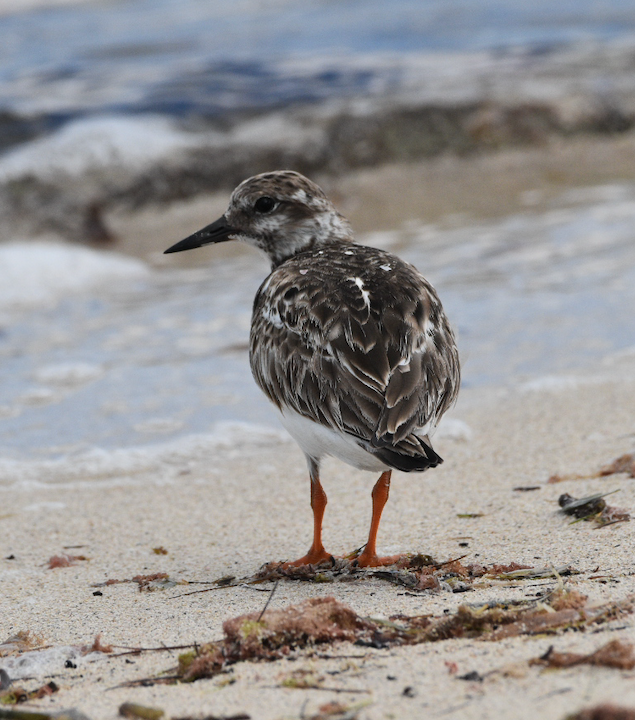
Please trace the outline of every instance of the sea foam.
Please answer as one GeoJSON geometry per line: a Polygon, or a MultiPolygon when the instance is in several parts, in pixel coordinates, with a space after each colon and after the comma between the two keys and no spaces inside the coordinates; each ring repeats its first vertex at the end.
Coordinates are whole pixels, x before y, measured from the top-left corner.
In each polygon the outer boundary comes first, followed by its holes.
{"type": "MultiPolygon", "coordinates": [[[[0,183],[27,176],[51,179],[61,174],[76,177],[89,172],[113,167],[141,171],[155,163],[173,156],[179,151],[200,146],[200,135],[187,133],[178,129],[171,120],[158,116],[146,116],[141,117],[105,116],[80,119],[66,125],[56,132],[24,144],[4,155],[0,160],[0,183]]],[[[207,139],[211,142],[214,135],[210,133],[207,139]]]]}
{"type": "Polygon", "coordinates": [[[189,435],[168,442],[108,450],[97,447],[53,460],[16,460],[0,457],[0,487],[32,487],[51,484],[59,486],[108,481],[125,482],[150,474],[154,483],[170,483],[185,470],[198,463],[229,456],[233,458],[260,448],[290,443],[290,436],[284,431],[248,423],[227,421],[216,423],[211,432],[189,435]]]}
{"type": "Polygon", "coordinates": [[[150,271],[142,261],[107,252],[50,241],[35,241],[21,242],[17,241],[0,245],[0,266],[2,270],[2,282],[0,286],[0,309],[15,307],[32,307],[52,304],[68,294],[88,290],[103,283],[121,280],[141,279],[149,275],[150,271]]]}

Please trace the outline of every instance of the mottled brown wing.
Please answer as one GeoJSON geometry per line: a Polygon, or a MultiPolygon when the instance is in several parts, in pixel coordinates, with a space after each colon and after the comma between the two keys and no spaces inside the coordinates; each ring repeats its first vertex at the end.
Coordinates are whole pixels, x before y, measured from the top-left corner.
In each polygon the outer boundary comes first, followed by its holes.
{"type": "Polygon", "coordinates": [[[288,406],[312,420],[353,435],[367,448],[393,448],[407,454],[421,454],[421,441],[411,436],[415,430],[425,435],[455,399],[459,383],[459,362],[453,334],[435,291],[412,266],[387,253],[360,245],[339,246],[297,255],[273,271],[261,287],[255,299],[251,338],[251,368],[258,385],[278,407],[288,406]]]}

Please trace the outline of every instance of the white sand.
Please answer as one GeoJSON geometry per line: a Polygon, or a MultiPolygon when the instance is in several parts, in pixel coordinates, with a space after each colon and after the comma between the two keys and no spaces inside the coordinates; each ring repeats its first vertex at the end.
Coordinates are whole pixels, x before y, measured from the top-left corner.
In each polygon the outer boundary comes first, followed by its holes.
{"type": "MultiPolygon", "coordinates": [[[[202,582],[226,575],[248,576],[266,561],[300,556],[309,544],[311,523],[306,472],[301,454],[293,444],[272,442],[269,446],[182,464],[181,475],[143,472],[124,482],[115,477],[68,483],[61,478],[42,488],[3,490],[0,499],[1,552],[0,640],[28,629],[52,646],[90,644],[98,631],[106,644],[152,647],[220,639],[222,620],[262,608],[268,595],[248,587],[221,589],[186,597],[175,597],[204,586],[177,586],[169,590],[140,593],[135,583],[107,586],[96,597],[94,583],[164,570],[171,578],[202,582]],[[47,560],[67,546],[82,546],[65,551],[90,558],[69,568],[47,570],[47,560]],[[166,547],[168,555],[153,554],[156,546],[166,547]]],[[[613,374],[613,381],[548,384],[542,389],[483,389],[464,392],[452,416],[467,423],[474,433],[470,441],[439,438],[435,445],[447,462],[424,475],[396,474],[380,531],[380,552],[422,551],[443,560],[469,553],[466,562],[574,565],[581,573],[566,582],[598,603],[635,593],[632,556],[635,522],[596,529],[592,523],[573,524],[558,511],[557,498],[564,491],[576,496],[619,489],[609,502],[635,510],[635,482],[624,475],[547,485],[552,473],[590,473],[635,446],[635,358],[627,354],[615,366],[598,368],[598,375],[613,374]],[[535,492],[513,492],[514,486],[541,485],[535,492]],[[479,519],[458,518],[459,513],[484,513],[479,519]]],[[[615,638],[635,642],[635,618],[626,617],[594,631],[565,633],[554,637],[521,637],[494,643],[460,640],[379,651],[346,644],[322,649],[334,659],[319,659],[302,652],[296,660],[234,665],[230,674],[186,685],[111,689],[122,682],[154,675],[175,666],[178,652],[148,653],[128,659],[94,655],[76,669],[63,667],[22,684],[31,689],[51,677],[61,686],[58,694],[28,705],[45,710],[77,707],[93,719],[112,718],[124,700],[162,708],[169,717],[246,712],[256,719],[310,717],[325,702],[368,703],[358,717],[562,718],[568,713],[605,700],[635,707],[632,673],[587,666],[546,672],[526,664],[554,644],[557,650],[589,652],[615,638]],[[285,676],[302,668],[322,676],[330,688],[364,690],[353,694],[279,687],[285,676]],[[464,681],[449,673],[446,663],[457,663],[459,676],[474,670],[487,676],[483,683],[464,681]],[[402,694],[410,685],[415,697],[402,694]]],[[[554,581],[491,582],[490,587],[463,594],[406,594],[402,588],[375,580],[328,584],[281,582],[270,607],[280,608],[307,597],[333,595],[364,615],[451,613],[462,603],[525,598],[554,585],[554,581]]],[[[333,554],[346,553],[365,542],[373,477],[333,462],[325,464],[323,479],[329,499],[325,523],[325,544],[333,554]]]]}

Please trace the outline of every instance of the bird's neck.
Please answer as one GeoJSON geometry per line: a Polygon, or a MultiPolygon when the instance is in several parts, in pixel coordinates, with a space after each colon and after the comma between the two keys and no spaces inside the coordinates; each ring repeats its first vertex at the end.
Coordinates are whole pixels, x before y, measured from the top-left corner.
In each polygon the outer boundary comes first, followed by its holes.
{"type": "Polygon", "coordinates": [[[322,213],[299,225],[292,231],[287,230],[277,235],[271,245],[265,250],[271,261],[273,269],[289,259],[301,253],[315,250],[323,246],[353,242],[353,235],[352,230],[347,220],[336,211],[326,213],[322,213]]]}

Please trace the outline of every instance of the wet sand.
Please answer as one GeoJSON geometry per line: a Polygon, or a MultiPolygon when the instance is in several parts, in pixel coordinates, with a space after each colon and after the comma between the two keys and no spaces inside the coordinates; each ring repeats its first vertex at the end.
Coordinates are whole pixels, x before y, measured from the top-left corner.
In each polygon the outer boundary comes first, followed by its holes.
{"type": "MultiPolygon", "coordinates": [[[[192,462],[183,459],[156,473],[141,474],[124,482],[115,476],[90,481],[2,491],[0,519],[3,541],[0,640],[26,629],[40,636],[47,646],[90,645],[98,632],[106,644],[137,647],[173,646],[219,639],[223,620],[262,609],[269,595],[252,587],[231,587],[183,597],[206,586],[185,585],[144,593],[133,583],[94,587],[111,579],[166,571],[176,581],[205,582],[227,575],[250,576],[266,561],[294,558],[305,551],[310,539],[311,519],[304,459],[291,441],[259,447],[235,447],[192,462]],[[64,552],[88,557],[70,568],[47,569],[48,558],[64,552]]],[[[633,522],[596,529],[592,522],[573,523],[558,510],[557,498],[566,491],[575,497],[620,489],[609,501],[632,511],[635,507],[635,483],[625,474],[547,484],[552,474],[589,474],[635,446],[635,355],[624,354],[577,379],[538,388],[465,390],[451,415],[471,428],[471,439],[439,436],[435,444],[446,463],[424,475],[396,473],[380,530],[380,553],[424,552],[442,561],[467,554],[466,563],[520,563],[537,567],[571,565],[581,573],[564,579],[565,585],[587,595],[592,604],[623,599],[635,592],[632,570],[633,522]],[[539,486],[531,492],[514,491],[518,486],[539,486]]],[[[382,650],[341,643],[269,663],[238,663],[229,673],[191,684],[122,688],[117,685],[168,671],[176,665],[178,650],[115,658],[107,655],[52,673],[60,692],[22,707],[48,711],[76,707],[95,720],[115,717],[120,703],[131,701],[163,709],[168,717],[247,714],[262,719],[311,717],[328,701],[350,706],[364,702],[359,718],[428,717],[560,719],[581,708],[609,700],[635,708],[632,672],[587,666],[547,672],[527,663],[554,645],[558,651],[591,652],[613,639],[635,642],[635,618],[627,615],[587,631],[488,642],[460,639],[382,650]],[[300,669],[325,678],[323,690],[282,687],[283,680],[300,669]],[[485,679],[481,682],[457,679],[473,670],[485,679]]],[[[530,598],[557,585],[557,580],[488,581],[470,592],[413,593],[377,579],[319,584],[281,581],[269,608],[279,609],[309,597],[334,596],[365,617],[453,613],[461,603],[505,602],[530,598]]],[[[347,553],[364,543],[370,511],[370,492],[374,477],[334,462],[326,462],[322,478],[329,498],[325,522],[325,545],[334,554],[347,553]]],[[[19,683],[28,689],[41,685],[48,676],[19,683]]]]}

